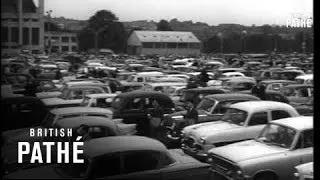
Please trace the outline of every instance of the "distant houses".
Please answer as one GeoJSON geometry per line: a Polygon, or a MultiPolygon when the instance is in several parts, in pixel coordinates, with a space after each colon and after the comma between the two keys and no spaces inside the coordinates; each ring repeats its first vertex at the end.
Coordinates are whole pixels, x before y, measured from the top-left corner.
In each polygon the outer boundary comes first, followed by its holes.
{"type": "Polygon", "coordinates": [[[134,31],[129,37],[127,41],[127,53],[134,55],[149,55],[153,54],[164,55],[199,55],[200,53],[201,43],[197,37],[191,32],[167,31],[134,31]]]}

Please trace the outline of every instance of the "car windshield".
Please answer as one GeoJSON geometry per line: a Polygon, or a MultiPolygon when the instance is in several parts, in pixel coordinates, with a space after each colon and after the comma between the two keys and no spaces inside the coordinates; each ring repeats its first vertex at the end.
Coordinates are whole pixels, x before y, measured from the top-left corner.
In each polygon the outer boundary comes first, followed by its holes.
{"type": "Polygon", "coordinates": [[[85,97],[82,102],[81,105],[82,106],[86,107],[87,106],[88,106],[90,99],[90,97],[85,97]]]}
{"type": "Polygon", "coordinates": [[[297,133],[296,130],[293,129],[285,126],[274,124],[269,124],[262,130],[260,134],[256,139],[258,141],[269,145],[273,145],[288,149],[291,147],[295,137],[297,133]]]}
{"type": "Polygon", "coordinates": [[[229,108],[223,116],[221,120],[224,121],[235,124],[242,126],[244,125],[247,118],[247,114],[248,114],[247,112],[242,110],[231,108],[229,108]]]}
{"type": "Polygon", "coordinates": [[[209,113],[210,111],[211,113],[212,108],[215,106],[216,102],[215,100],[207,98],[204,98],[199,104],[197,107],[198,110],[203,110],[209,113]]]}

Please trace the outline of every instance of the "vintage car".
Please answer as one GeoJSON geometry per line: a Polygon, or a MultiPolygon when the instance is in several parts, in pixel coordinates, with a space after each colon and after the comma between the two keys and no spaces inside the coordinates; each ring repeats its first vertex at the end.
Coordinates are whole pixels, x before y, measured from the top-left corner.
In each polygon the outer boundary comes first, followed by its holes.
{"type": "Polygon", "coordinates": [[[313,117],[309,116],[299,116],[301,117],[286,118],[271,122],[265,126],[258,136],[254,140],[250,140],[236,143],[221,147],[210,149],[207,161],[211,164],[211,170],[215,179],[221,176],[227,179],[247,179],[260,180],[264,179],[273,180],[283,180],[294,179],[295,167],[303,163],[312,162],[313,160],[313,117]]]}
{"type": "Polygon", "coordinates": [[[181,146],[184,152],[197,158],[200,160],[206,160],[208,150],[212,148],[222,146],[236,142],[255,138],[267,123],[278,119],[299,116],[299,113],[290,105],[283,103],[271,101],[247,101],[233,104],[227,109],[220,121],[203,123],[187,126],[182,131],[182,142],[181,146]]]}
{"type": "MultiPolygon", "coordinates": [[[[141,72],[137,73],[135,75],[131,75],[127,80],[127,82],[138,82],[142,83],[149,82],[154,78],[159,78],[164,76],[165,75],[161,72],[141,72]]],[[[122,84],[122,81],[121,82],[122,84]]]]}
{"type": "Polygon", "coordinates": [[[295,79],[295,81],[299,84],[309,84],[313,85],[313,74],[304,74],[306,75],[297,76],[295,79]]]}
{"type": "Polygon", "coordinates": [[[143,88],[144,84],[139,82],[129,82],[123,81],[121,82],[122,86],[122,91],[123,93],[128,92],[135,91],[133,90],[138,90],[142,88],[143,88]]]}
{"type": "Polygon", "coordinates": [[[1,101],[2,115],[1,126],[1,130],[3,131],[22,128],[26,127],[30,127],[41,123],[45,117],[48,111],[43,103],[40,99],[33,97],[22,96],[18,97],[2,97],[1,101]]]}
{"type": "Polygon", "coordinates": [[[83,116],[94,116],[105,117],[111,119],[113,119],[113,112],[110,110],[105,108],[91,107],[68,107],[64,108],[59,108],[50,110],[45,118],[42,123],[42,126],[47,127],[51,127],[55,124],[60,120],[65,118],[83,116]]]}
{"type": "Polygon", "coordinates": [[[81,106],[88,107],[93,107],[106,108],[110,108],[113,100],[118,94],[111,93],[113,94],[106,93],[103,93],[99,94],[90,94],[86,95],[82,102],[81,101],[81,106]]]}
{"type": "MultiPolygon", "coordinates": [[[[252,95],[227,93],[228,94],[218,94],[208,95],[203,98],[196,108],[198,112],[198,123],[211,122],[220,120],[227,109],[230,105],[239,102],[259,100],[261,99],[252,95]]],[[[165,116],[163,125],[166,127],[167,131],[166,136],[168,141],[172,142],[180,143],[180,137],[181,131],[185,125],[185,121],[182,115],[186,114],[186,111],[179,111],[165,116]]]]}
{"type": "MultiPolygon", "coordinates": [[[[36,141],[57,142],[69,142],[71,143],[75,141],[78,135],[76,131],[81,125],[85,125],[89,126],[88,135],[91,139],[114,136],[127,135],[135,135],[136,131],[136,124],[125,124],[120,122],[116,122],[105,117],[89,116],[85,117],[76,117],[66,118],[61,120],[55,124],[53,128],[62,129],[70,128],[73,130],[72,137],[67,136],[63,137],[35,137],[25,136],[21,140],[31,143],[36,141]]],[[[18,144],[13,142],[16,142],[18,134],[15,134],[15,136],[6,137],[3,141],[3,145],[1,153],[3,158],[6,160],[4,166],[6,174],[7,173],[36,166],[40,166],[43,164],[35,163],[30,163],[31,153],[24,156],[23,163],[18,163],[18,144]]],[[[56,148],[51,148],[51,155],[52,153],[51,160],[56,163],[56,148]]],[[[42,152],[45,153],[45,149],[41,149],[42,152]]],[[[42,157],[45,159],[47,157],[42,157]]],[[[46,147],[40,146],[44,148],[46,147]]]]}
{"type": "Polygon", "coordinates": [[[291,84],[293,85],[288,85],[281,88],[280,93],[287,97],[291,105],[292,104],[306,104],[309,100],[314,94],[313,90],[313,85],[295,84],[291,84]]]}
{"type": "Polygon", "coordinates": [[[314,166],[313,162],[309,162],[309,163],[302,164],[295,167],[296,171],[294,174],[295,178],[295,180],[313,180],[314,178],[314,166]]]}
{"type": "Polygon", "coordinates": [[[36,79],[34,78],[30,74],[14,73],[7,73],[0,76],[2,77],[1,82],[2,80],[2,84],[11,84],[12,86],[13,92],[16,94],[25,94],[25,88],[28,82],[34,81],[36,79]]]}
{"type": "Polygon", "coordinates": [[[185,104],[185,102],[190,101],[192,101],[195,107],[196,106],[197,106],[204,96],[212,94],[221,94],[228,93],[231,91],[229,90],[212,86],[210,87],[199,88],[185,89],[183,92],[179,100],[174,102],[175,104],[176,109],[181,111],[186,109],[185,104]]]}
{"type": "Polygon", "coordinates": [[[173,178],[178,180],[205,179],[203,180],[209,179],[209,175],[208,164],[199,162],[191,157],[187,156],[179,149],[172,149],[168,150],[163,144],[156,140],[149,138],[138,136],[117,136],[113,137],[99,138],[85,142],[83,149],[83,153],[84,163],[77,163],[57,164],[45,166],[14,172],[9,174],[4,177],[6,179],[28,178],[35,179],[44,179],[48,178],[63,179],[79,178],[84,179],[146,179],[160,179],[164,180],[173,178]]]}
{"type": "Polygon", "coordinates": [[[297,76],[300,76],[306,74],[301,70],[281,70],[283,71],[274,72],[274,77],[277,79],[284,79],[294,81],[297,76]]]}
{"type": "Polygon", "coordinates": [[[170,97],[161,93],[152,91],[142,91],[139,90],[130,92],[124,93],[122,93],[118,95],[114,98],[111,106],[112,106],[111,110],[113,111],[113,118],[123,118],[125,123],[137,123],[137,122],[142,120],[148,118],[148,113],[154,109],[152,102],[154,100],[158,102],[160,106],[164,107],[164,112],[165,114],[169,114],[173,112],[174,108],[174,104],[170,98],[170,97]]]}
{"type": "Polygon", "coordinates": [[[279,92],[281,88],[287,85],[296,84],[296,82],[295,81],[285,80],[262,80],[260,83],[265,85],[266,89],[266,91],[275,91],[279,92]]]}

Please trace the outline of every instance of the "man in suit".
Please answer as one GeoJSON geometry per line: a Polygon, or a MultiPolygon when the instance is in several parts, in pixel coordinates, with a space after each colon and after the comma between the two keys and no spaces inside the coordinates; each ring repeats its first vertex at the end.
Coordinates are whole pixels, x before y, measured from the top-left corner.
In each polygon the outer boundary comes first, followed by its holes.
{"type": "Polygon", "coordinates": [[[198,112],[195,108],[193,103],[191,102],[193,101],[187,101],[186,104],[187,102],[186,106],[187,104],[187,111],[184,117],[186,124],[186,126],[188,126],[193,124],[197,124],[198,122],[198,112]]]}

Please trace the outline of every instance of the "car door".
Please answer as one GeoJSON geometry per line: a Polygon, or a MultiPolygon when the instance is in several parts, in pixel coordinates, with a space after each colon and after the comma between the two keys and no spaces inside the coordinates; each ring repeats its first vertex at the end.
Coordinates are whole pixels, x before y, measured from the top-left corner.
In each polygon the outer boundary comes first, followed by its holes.
{"type": "Polygon", "coordinates": [[[259,111],[261,112],[256,112],[252,114],[248,121],[248,122],[245,123],[245,128],[243,131],[243,139],[252,139],[256,137],[261,131],[264,127],[269,121],[270,117],[269,119],[268,111],[259,111]]]}
{"type": "MultiPolygon", "coordinates": [[[[286,153],[285,155],[287,158],[287,165],[291,168],[287,168],[292,171],[287,173],[292,175],[294,172],[294,167],[298,165],[310,162],[314,161],[313,160],[313,130],[304,130],[306,131],[302,131],[299,136],[296,144],[294,148],[286,153]]],[[[289,176],[287,177],[283,177],[287,179],[292,178],[289,176]]]]}

